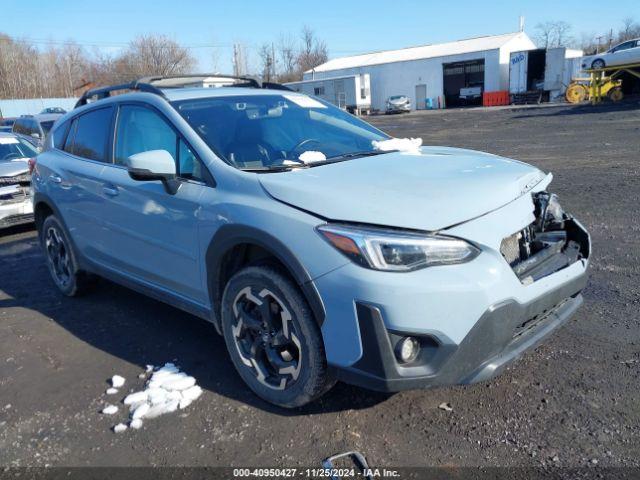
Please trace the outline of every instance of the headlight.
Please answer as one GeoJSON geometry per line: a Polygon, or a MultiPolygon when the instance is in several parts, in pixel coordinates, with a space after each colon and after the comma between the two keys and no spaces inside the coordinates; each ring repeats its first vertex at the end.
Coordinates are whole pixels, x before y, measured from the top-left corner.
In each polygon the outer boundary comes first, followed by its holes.
{"type": "Polygon", "coordinates": [[[332,224],[316,227],[320,234],[331,244],[349,258],[362,266],[378,270],[391,271],[410,271],[432,266],[464,263],[472,260],[480,253],[479,249],[467,242],[457,238],[440,235],[422,234],[378,228],[369,228],[332,224]]]}

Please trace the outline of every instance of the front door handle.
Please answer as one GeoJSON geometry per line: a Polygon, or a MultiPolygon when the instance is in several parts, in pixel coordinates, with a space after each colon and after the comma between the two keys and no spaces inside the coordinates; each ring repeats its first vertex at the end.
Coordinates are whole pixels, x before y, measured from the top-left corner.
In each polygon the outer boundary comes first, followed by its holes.
{"type": "Polygon", "coordinates": [[[115,186],[109,185],[105,186],[103,186],[103,191],[107,196],[114,197],[118,195],[119,194],[118,190],[115,186]]]}
{"type": "Polygon", "coordinates": [[[62,179],[59,175],[55,174],[51,174],[50,176],[49,174],[49,180],[54,183],[58,184],[62,183],[62,179]]]}

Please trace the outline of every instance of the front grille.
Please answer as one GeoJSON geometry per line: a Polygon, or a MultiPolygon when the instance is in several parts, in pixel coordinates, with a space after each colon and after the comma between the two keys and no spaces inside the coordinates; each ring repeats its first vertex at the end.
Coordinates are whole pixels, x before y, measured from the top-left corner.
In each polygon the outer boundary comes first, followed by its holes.
{"type": "Polygon", "coordinates": [[[507,262],[512,266],[516,265],[520,260],[520,240],[522,235],[521,232],[517,232],[503,239],[501,243],[500,250],[501,253],[507,262]]]}

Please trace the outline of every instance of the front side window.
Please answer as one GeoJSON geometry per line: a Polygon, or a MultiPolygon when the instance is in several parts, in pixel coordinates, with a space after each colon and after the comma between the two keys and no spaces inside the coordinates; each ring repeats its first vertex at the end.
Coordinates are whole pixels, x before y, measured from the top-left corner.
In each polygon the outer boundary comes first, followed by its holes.
{"type": "Polygon", "coordinates": [[[188,179],[202,180],[204,173],[201,163],[184,141],[180,138],[172,127],[159,114],[148,108],[135,105],[125,105],[120,108],[116,130],[116,136],[114,160],[116,164],[126,166],[128,157],[135,154],[153,150],[164,150],[170,153],[177,163],[177,170],[180,177],[188,179]]]}
{"type": "Polygon", "coordinates": [[[75,135],[69,135],[69,138],[73,137],[72,144],[67,140],[65,146],[65,150],[77,156],[92,160],[106,162],[108,140],[109,136],[113,109],[110,107],[90,111],[81,115],[74,121],[75,125],[75,135]]]}
{"type": "Polygon", "coordinates": [[[225,96],[176,101],[172,104],[216,154],[233,166],[244,169],[283,167],[293,162],[301,163],[300,156],[309,151],[321,153],[327,159],[373,150],[372,141],[390,138],[372,126],[324,101],[302,95],[292,93],[288,94],[225,96]]]}
{"type": "Polygon", "coordinates": [[[636,41],[629,41],[631,42],[627,42],[623,43],[612,49],[612,53],[617,52],[624,50],[626,50],[632,48],[636,45],[636,41]]]}

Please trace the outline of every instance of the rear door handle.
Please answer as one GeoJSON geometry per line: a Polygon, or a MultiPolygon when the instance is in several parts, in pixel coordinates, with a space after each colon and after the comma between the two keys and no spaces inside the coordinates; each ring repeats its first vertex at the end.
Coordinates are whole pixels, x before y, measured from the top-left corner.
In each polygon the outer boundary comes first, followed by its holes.
{"type": "Polygon", "coordinates": [[[49,180],[54,183],[59,184],[63,183],[62,182],[62,178],[58,175],[56,174],[53,174],[49,175],[49,180]]]}
{"type": "Polygon", "coordinates": [[[103,186],[103,191],[107,196],[114,197],[118,195],[119,193],[117,187],[110,185],[105,185],[107,186],[103,186]]]}

